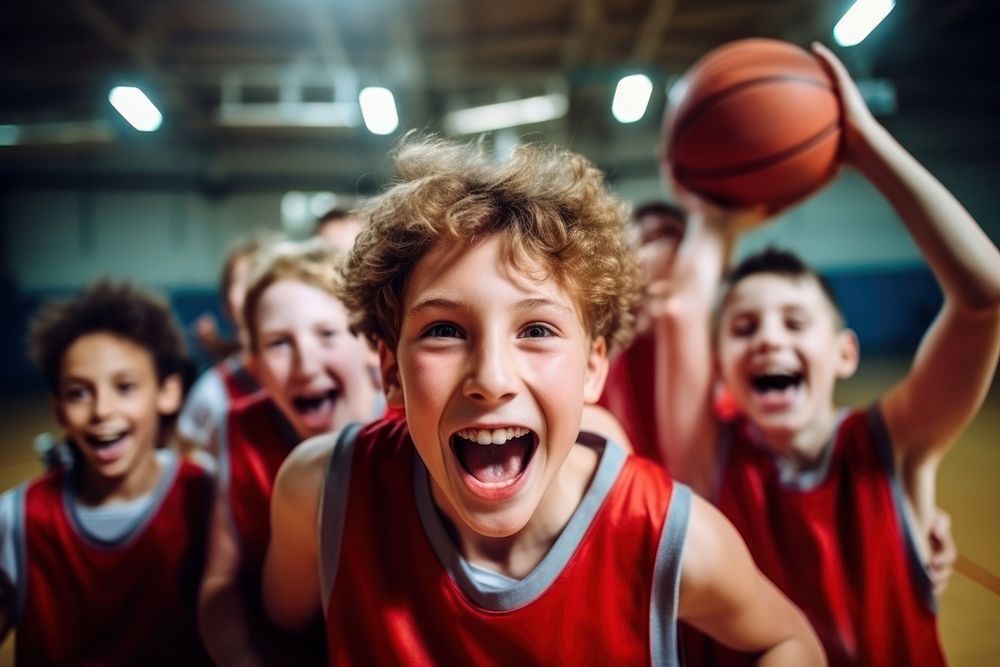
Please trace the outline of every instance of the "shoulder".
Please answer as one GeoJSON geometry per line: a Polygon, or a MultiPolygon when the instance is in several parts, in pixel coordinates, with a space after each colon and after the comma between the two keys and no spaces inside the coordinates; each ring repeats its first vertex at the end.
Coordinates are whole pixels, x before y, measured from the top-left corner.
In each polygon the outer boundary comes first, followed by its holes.
{"type": "Polygon", "coordinates": [[[296,507],[315,506],[320,488],[327,473],[330,459],[336,447],[340,436],[339,432],[313,437],[296,446],[285,459],[280,468],[275,483],[274,494],[277,499],[276,504],[289,504],[296,507]]]}

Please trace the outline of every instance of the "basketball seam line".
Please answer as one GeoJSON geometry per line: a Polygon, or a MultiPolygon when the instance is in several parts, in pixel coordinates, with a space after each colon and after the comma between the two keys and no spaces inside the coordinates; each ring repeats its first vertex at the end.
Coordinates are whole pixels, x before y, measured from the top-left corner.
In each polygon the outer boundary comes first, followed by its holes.
{"type": "MultiPolygon", "coordinates": [[[[742,91],[743,89],[764,83],[781,82],[800,82],[833,93],[832,86],[808,77],[798,76],[781,75],[775,76],[762,77],[738,83],[715,93],[701,101],[687,112],[680,120],[672,132],[672,136],[679,137],[702,115],[706,108],[714,104],[719,100],[742,91]]],[[[675,153],[673,141],[670,146],[671,162],[675,153]]]]}
{"type": "Polygon", "coordinates": [[[771,166],[778,163],[795,154],[807,150],[820,142],[839,128],[839,124],[835,121],[813,136],[798,144],[781,152],[738,165],[727,167],[697,168],[688,168],[676,166],[674,170],[676,176],[701,177],[710,177],[722,178],[740,175],[771,166]]]}

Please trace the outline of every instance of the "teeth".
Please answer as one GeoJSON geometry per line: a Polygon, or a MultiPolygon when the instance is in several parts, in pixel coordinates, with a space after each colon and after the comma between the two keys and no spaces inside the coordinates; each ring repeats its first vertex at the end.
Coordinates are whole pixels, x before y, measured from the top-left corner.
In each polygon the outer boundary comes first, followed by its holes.
{"type": "Polygon", "coordinates": [[[505,427],[507,428],[489,429],[476,429],[472,428],[458,430],[457,435],[462,438],[483,445],[488,445],[492,444],[497,445],[503,444],[508,440],[523,436],[529,433],[529,429],[522,427],[505,427]]]}
{"type": "Polygon", "coordinates": [[[120,433],[115,434],[105,435],[96,435],[92,436],[96,441],[103,443],[107,443],[112,442],[119,439],[124,434],[120,433]]]}

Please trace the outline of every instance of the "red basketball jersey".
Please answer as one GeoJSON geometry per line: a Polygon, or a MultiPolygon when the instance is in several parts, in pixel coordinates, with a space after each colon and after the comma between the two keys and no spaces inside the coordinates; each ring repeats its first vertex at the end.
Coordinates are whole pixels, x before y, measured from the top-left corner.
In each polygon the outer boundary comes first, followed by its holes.
{"type": "MultiPolygon", "coordinates": [[[[930,580],[923,568],[905,515],[903,490],[895,467],[888,433],[877,408],[851,413],[841,422],[819,468],[797,476],[783,475],[772,452],[755,442],[751,426],[745,421],[733,422],[725,433],[723,475],[716,503],[739,530],[759,567],[784,593],[804,611],[823,644],[831,665],[895,666],[945,664],[936,626],[936,607],[930,580]]],[[[723,664],[740,661],[731,655],[716,662],[723,664]]],[[[702,649],[685,641],[685,648],[702,649]]],[[[729,652],[716,650],[717,657],[729,652]]]]}
{"type": "Polygon", "coordinates": [[[239,353],[232,355],[215,366],[213,370],[222,378],[229,400],[229,405],[234,406],[250,397],[261,395],[265,392],[256,379],[242,361],[239,353]]]}
{"type": "Polygon", "coordinates": [[[335,448],[323,492],[320,550],[323,559],[321,578],[331,665],[677,664],[675,630],[681,551],[687,527],[690,491],[673,482],[654,463],[627,456],[618,446],[606,445],[587,494],[549,552],[528,577],[500,590],[477,583],[467,562],[457,552],[433,503],[427,472],[415,450],[404,422],[384,420],[342,437],[335,448]]]}
{"type": "Polygon", "coordinates": [[[268,396],[261,394],[236,405],[230,413],[220,440],[222,444],[220,474],[221,486],[228,499],[228,505],[240,544],[243,569],[258,577],[262,569],[270,534],[270,500],[276,475],[286,456],[300,441],[299,436],[268,396]]]}
{"type": "Polygon", "coordinates": [[[22,522],[17,531],[23,544],[15,654],[18,665],[211,665],[201,642],[197,624],[197,597],[202,575],[211,498],[211,481],[202,469],[182,460],[166,470],[153,507],[121,543],[105,543],[84,533],[74,517],[68,471],[56,470],[29,484],[20,499],[22,522]]]}
{"type": "Polygon", "coordinates": [[[655,338],[651,335],[636,336],[632,345],[618,355],[612,362],[599,404],[609,410],[620,422],[631,440],[635,454],[658,462],[663,463],[655,417],[656,411],[654,391],[655,383],[655,338]]]}

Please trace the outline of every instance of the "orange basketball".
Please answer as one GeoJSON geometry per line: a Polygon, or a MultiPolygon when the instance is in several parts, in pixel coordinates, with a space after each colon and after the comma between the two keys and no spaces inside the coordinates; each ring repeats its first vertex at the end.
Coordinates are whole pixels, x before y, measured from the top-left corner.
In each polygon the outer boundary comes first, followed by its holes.
{"type": "Polygon", "coordinates": [[[666,159],[675,180],[690,190],[726,207],[752,207],[762,205],[774,212],[813,192],[836,173],[841,132],[839,101],[832,82],[818,60],[808,52],[792,44],[770,39],[745,39],[712,50],[693,65],[671,91],[664,127],[666,159]]]}

